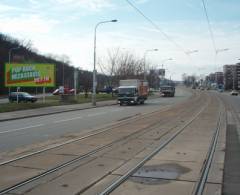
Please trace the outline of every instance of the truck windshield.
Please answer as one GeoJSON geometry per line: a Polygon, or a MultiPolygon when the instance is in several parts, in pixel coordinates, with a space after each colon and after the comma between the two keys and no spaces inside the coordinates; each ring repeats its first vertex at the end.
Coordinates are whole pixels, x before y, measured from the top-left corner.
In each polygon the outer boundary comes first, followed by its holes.
{"type": "Polygon", "coordinates": [[[134,94],[136,90],[134,89],[136,88],[119,88],[119,94],[134,94]]]}
{"type": "Polygon", "coordinates": [[[173,90],[173,88],[171,87],[162,87],[161,90],[173,90]]]}

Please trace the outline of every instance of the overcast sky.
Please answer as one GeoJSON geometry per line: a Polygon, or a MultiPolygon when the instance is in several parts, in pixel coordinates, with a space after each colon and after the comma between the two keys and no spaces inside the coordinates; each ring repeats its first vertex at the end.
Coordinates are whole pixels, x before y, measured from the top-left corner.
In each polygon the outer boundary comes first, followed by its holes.
{"type": "Polygon", "coordinates": [[[70,57],[72,64],[76,67],[89,70],[93,70],[93,43],[94,27],[98,22],[108,20],[117,19],[118,23],[109,23],[99,26],[97,33],[97,57],[104,60],[107,55],[107,51],[118,47],[133,52],[139,57],[143,57],[145,51],[149,49],[158,48],[158,52],[149,52],[146,56],[151,65],[160,66],[165,59],[172,58],[173,60],[169,61],[165,61],[164,66],[167,70],[167,77],[171,76],[175,79],[181,79],[182,73],[193,74],[206,74],[214,71],[221,70],[222,64],[234,64],[239,62],[240,54],[240,0],[205,0],[217,50],[228,48],[229,51],[219,52],[216,59],[217,66],[215,66],[215,54],[213,45],[211,40],[206,18],[201,0],[129,0],[158,26],[158,30],[142,16],[128,4],[126,0],[0,0],[0,32],[22,40],[31,40],[35,48],[42,54],[53,54],[60,55],[64,54],[70,57]],[[192,53],[189,58],[184,52],[198,50],[198,53],[192,53]],[[159,30],[165,33],[173,41],[169,41],[159,30]]]}

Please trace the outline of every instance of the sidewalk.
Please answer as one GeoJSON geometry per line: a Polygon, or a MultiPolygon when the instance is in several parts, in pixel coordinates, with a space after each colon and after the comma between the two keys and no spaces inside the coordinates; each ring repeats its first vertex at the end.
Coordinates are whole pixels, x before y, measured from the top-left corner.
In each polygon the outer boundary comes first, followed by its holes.
{"type": "Polygon", "coordinates": [[[28,118],[38,116],[42,116],[51,114],[55,114],[60,113],[73,111],[78,110],[82,110],[97,107],[101,107],[106,106],[113,105],[117,104],[116,100],[111,100],[107,101],[103,101],[97,102],[97,106],[92,106],[92,104],[91,103],[77,104],[68,105],[58,106],[44,107],[42,108],[25,110],[10,112],[0,113],[0,122],[18,119],[28,118]]]}

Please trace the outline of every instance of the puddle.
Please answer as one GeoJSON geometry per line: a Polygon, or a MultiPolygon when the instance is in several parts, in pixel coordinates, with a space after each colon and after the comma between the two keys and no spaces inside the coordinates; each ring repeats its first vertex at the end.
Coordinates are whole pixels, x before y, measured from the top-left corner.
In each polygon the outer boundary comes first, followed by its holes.
{"type": "Polygon", "coordinates": [[[129,179],[133,182],[147,185],[153,185],[166,184],[170,182],[170,180],[157,179],[149,178],[133,177],[132,177],[129,179]]]}
{"type": "Polygon", "coordinates": [[[132,181],[140,183],[149,184],[162,184],[170,182],[170,181],[167,180],[173,180],[177,179],[180,175],[184,174],[190,171],[191,169],[182,166],[178,164],[172,163],[165,163],[167,164],[143,166],[144,167],[140,168],[133,176],[135,176],[131,178],[132,181]],[[160,180],[162,179],[168,179],[166,180],[160,180]]]}

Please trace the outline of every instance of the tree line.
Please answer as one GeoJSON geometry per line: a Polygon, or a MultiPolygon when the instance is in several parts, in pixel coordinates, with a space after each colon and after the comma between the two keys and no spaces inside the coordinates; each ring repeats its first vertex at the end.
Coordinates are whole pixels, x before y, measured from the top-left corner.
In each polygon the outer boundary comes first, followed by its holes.
{"type": "MultiPolygon", "coordinates": [[[[65,85],[64,86],[72,89],[74,86],[74,71],[78,71],[78,78],[77,82],[79,90],[85,91],[87,93],[92,90],[92,72],[80,68],[76,68],[69,64],[72,64],[68,56],[64,55],[59,56],[50,54],[48,55],[43,55],[39,54],[37,50],[32,47],[31,41],[22,40],[18,40],[4,34],[0,33],[0,95],[8,94],[8,89],[4,85],[4,66],[9,60],[9,53],[10,49],[14,48],[18,48],[12,52],[11,59],[11,63],[48,63],[56,65],[56,87],[65,85]]],[[[114,48],[108,51],[107,60],[100,59],[99,57],[97,66],[99,71],[97,77],[98,89],[102,89],[105,86],[117,87],[120,79],[143,79],[144,69],[145,65],[147,72],[147,78],[149,82],[150,87],[154,87],[154,88],[159,86],[159,77],[157,71],[155,67],[151,67],[143,58],[135,55],[129,51],[121,51],[120,48],[114,48]]],[[[41,87],[36,88],[34,87],[29,87],[27,88],[22,88],[23,92],[25,90],[32,93],[41,92],[41,87]]],[[[54,89],[52,88],[47,88],[46,91],[51,93],[54,89]]],[[[17,88],[12,88],[13,92],[17,88]]]]}

